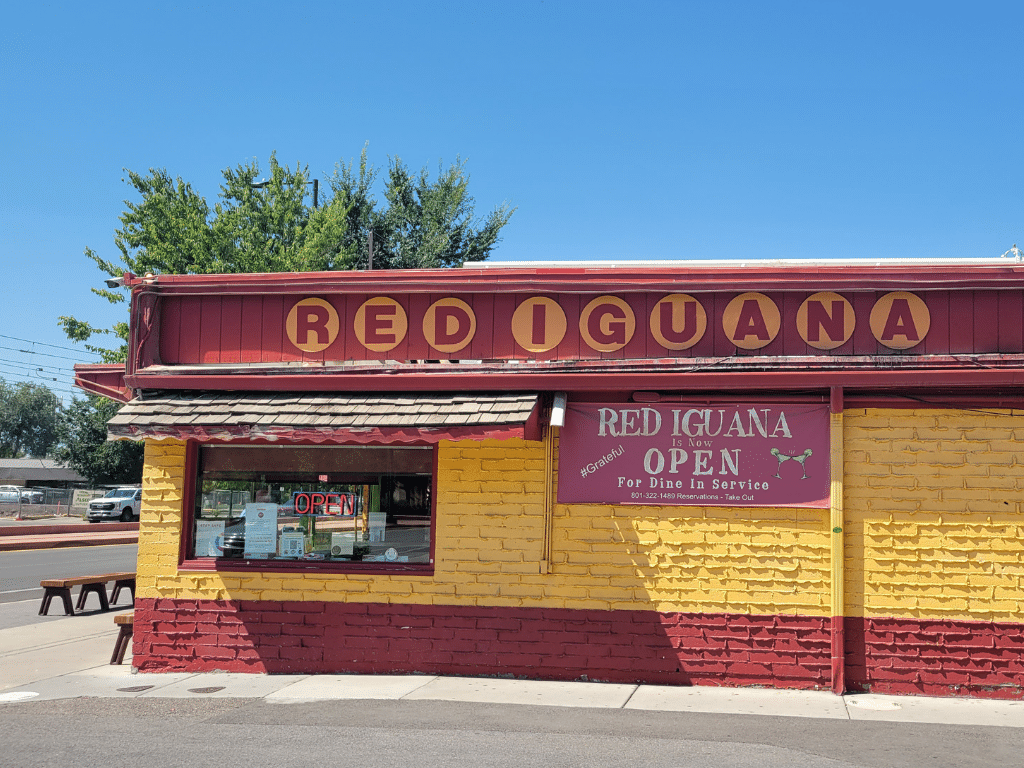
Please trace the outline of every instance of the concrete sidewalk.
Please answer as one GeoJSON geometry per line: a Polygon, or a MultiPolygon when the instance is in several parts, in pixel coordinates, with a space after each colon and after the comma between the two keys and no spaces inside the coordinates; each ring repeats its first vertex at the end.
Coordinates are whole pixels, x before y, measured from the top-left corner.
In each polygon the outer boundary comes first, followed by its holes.
{"type": "Polygon", "coordinates": [[[117,635],[112,612],[73,616],[44,623],[0,630],[0,707],[16,706],[20,702],[88,697],[195,698],[257,698],[279,704],[344,700],[426,700],[605,709],[611,708],[668,712],[689,712],[1024,728],[1024,702],[853,694],[840,697],[823,691],[787,691],[767,689],[659,686],[403,675],[258,675],[231,673],[133,673],[128,654],[122,667],[108,665],[117,635]]]}

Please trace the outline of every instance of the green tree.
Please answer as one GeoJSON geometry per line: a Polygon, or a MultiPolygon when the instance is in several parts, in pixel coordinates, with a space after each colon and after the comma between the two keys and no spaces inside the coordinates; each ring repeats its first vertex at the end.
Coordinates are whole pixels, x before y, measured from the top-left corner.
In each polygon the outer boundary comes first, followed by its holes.
{"type": "Polygon", "coordinates": [[[58,428],[58,442],[53,451],[53,457],[64,465],[73,469],[88,479],[92,485],[116,485],[137,484],[141,482],[143,463],[143,443],[123,440],[108,442],[106,424],[117,412],[122,405],[114,401],[94,395],[89,395],[83,399],[76,398],[66,410],[58,428]]]}
{"type": "MultiPolygon", "coordinates": [[[[259,184],[260,168],[256,160],[224,170],[218,201],[212,208],[188,183],[162,169],[150,169],[148,176],[127,170],[126,181],[141,198],[138,202],[127,199],[114,240],[121,259],[107,260],[88,247],[85,253],[107,277],[120,277],[126,270],[139,275],[314,271],[342,268],[349,260],[344,239],[349,205],[343,196],[336,195],[317,208],[306,205],[307,187],[312,177],[307,167],[298,166],[293,170],[281,165],[272,153],[269,178],[259,184]]],[[[68,337],[103,355],[106,362],[121,362],[125,359],[128,324],[121,322],[106,330],[69,316],[58,319],[68,337]],[[88,344],[93,334],[103,334],[120,343],[113,349],[88,344]]],[[[90,289],[113,304],[127,301],[126,292],[116,289],[90,289]]]]}
{"type": "Polygon", "coordinates": [[[25,382],[11,385],[0,379],[0,458],[45,457],[56,439],[60,408],[57,398],[50,389],[43,385],[25,382]]]}
{"type": "MultiPolygon", "coordinates": [[[[85,253],[107,277],[120,277],[126,270],[138,275],[346,270],[365,268],[369,262],[367,243],[372,232],[374,240],[373,268],[449,267],[486,259],[499,241],[499,233],[515,210],[503,203],[481,223],[473,219],[474,201],[468,193],[469,178],[461,158],[448,168],[440,167],[437,180],[431,180],[425,168],[414,177],[398,157],[391,159],[384,191],[386,205],[379,209],[371,191],[379,172],[369,164],[365,147],[357,167],[339,164],[326,186],[324,205],[315,208],[307,205],[311,175],[306,165],[293,169],[280,165],[272,153],[268,179],[257,182],[261,172],[256,160],[224,170],[218,201],[212,207],[181,178],[172,178],[166,170],[151,168],[147,176],[127,170],[127,182],[142,200],[126,202],[114,240],[121,259],[109,261],[87,247],[85,253]]],[[[122,362],[126,356],[127,322],[106,330],[66,315],[59,320],[68,337],[103,355],[106,362],[122,362]],[[112,349],[88,344],[94,334],[105,334],[116,346],[112,349]]],[[[124,290],[92,288],[93,292],[113,303],[127,301],[124,290]]]]}
{"type": "Polygon", "coordinates": [[[349,203],[348,226],[344,241],[349,255],[347,269],[366,269],[369,265],[369,235],[373,235],[373,269],[457,267],[465,263],[486,260],[500,241],[500,232],[516,210],[506,203],[499,205],[481,221],[474,218],[475,200],[468,192],[469,178],[462,159],[447,167],[439,165],[437,179],[432,181],[426,167],[414,176],[398,156],[390,159],[384,190],[386,206],[379,208],[370,193],[380,171],[368,163],[365,147],[358,166],[338,164],[328,182],[335,196],[343,196],[349,203]]]}

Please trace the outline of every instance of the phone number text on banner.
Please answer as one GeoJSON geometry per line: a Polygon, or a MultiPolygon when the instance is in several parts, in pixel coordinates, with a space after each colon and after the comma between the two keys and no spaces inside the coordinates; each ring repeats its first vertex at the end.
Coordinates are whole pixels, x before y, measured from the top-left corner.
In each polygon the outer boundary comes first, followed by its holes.
{"type": "Polygon", "coordinates": [[[824,404],[789,404],[771,403],[716,405],[675,403],[654,405],[570,403],[559,441],[558,502],[565,503],[633,504],[711,506],[788,506],[829,507],[830,501],[829,413],[824,404]]]}

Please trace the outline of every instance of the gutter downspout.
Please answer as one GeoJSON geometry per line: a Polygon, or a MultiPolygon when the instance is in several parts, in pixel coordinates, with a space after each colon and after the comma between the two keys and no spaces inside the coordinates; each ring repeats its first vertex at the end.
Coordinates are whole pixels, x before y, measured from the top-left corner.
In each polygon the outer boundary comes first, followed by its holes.
{"type": "Polygon", "coordinates": [[[567,396],[565,392],[555,392],[547,425],[544,431],[545,459],[544,512],[542,548],[539,569],[539,574],[546,574],[550,572],[550,565],[552,546],[552,537],[554,494],[554,447],[560,428],[564,426],[567,401],[567,396]]]}
{"type": "Polygon", "coordinates": [[[554,449],[555,435],[559,428],[548,425],[544,431],[545,463],[544,509],[542,546],[539,573],[546,574],[550,572],[550,563],[552,543],[553,504],[554,492],[553,486],[554,474],[554,449]]]}
{"type": "Polygon", "coordinates": [[[843,387],[832,387],[830,395],[830,460],[831,482],[830,492],[831,582],[831,689],[834,694],[841,695],[846,692],[845,671],[845,649],[844,542],[843,538],[844,518],[844,445],[843,422],[843,387]]]}

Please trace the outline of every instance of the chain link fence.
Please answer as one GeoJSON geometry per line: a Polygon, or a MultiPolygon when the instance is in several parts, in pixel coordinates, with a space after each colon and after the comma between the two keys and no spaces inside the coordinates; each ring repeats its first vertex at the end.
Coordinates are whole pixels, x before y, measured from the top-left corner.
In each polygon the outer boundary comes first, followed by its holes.
{"type": "Polygon", "coordinates": [[[28,517],[63,516],[81,516],[85,511],[90,499],[103,495],[103,490],[33,487],[29,488],[19,488],[20,496],[19,501],[0,501],[0,516],[23,518],[28,517]]]}

